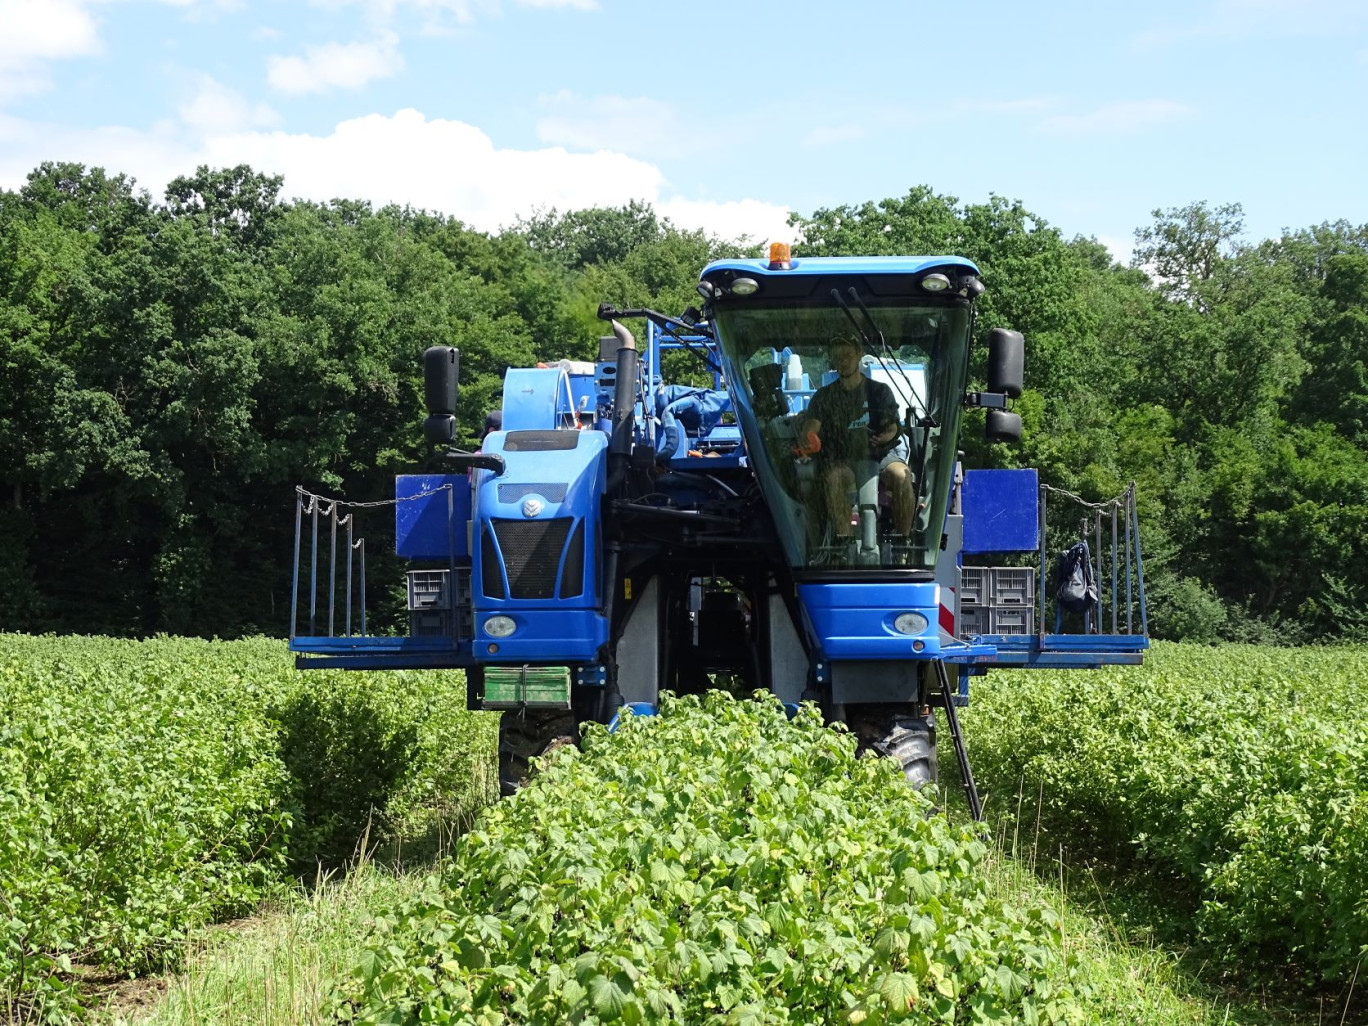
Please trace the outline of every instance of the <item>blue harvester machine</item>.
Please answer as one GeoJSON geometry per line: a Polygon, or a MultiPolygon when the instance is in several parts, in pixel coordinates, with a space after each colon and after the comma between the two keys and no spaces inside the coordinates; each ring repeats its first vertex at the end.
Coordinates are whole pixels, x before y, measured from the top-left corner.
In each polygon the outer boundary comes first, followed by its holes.
{"type": "Polygon", "coordinates": [[[614,332],[601,340],[598,361],[507,369],[500,430],[488,433],[478,454],[454,450],[458,352],[438,346],[425,353],[426,435],[441,451],[442,473],[399,476],[394,502],[397,554],[407,560],[411,632],[399,638],[366,633],[364,547],[354,530],[359,505],[298,492],[291,644],[299,668],[463,668],[471,709],[501,710],[500,777],[505,792],[516,790],[536,756],[589,720],[610,724],[624,705],[649,713],[663,688],[686,694],[727,682],[774,692],[783,702],[818,701],[829,720],[846,722],[869,747],[898,760],[914,786],[936,779],[936,709],[949,727],[972,811],[981,813],[955,708],[967,703],[969,678],[993,666],[1057,668],[1139,663],[1148,644],[1134,493],[1091,507],[1080,526],[1103,563],[1079,613],[1052,609],[1046,555],[1046,487],[1032,470],[963,470],[957,446],[964,409],[984,407],[989,440],[1016,441],[1022,421],[1009,407],[1022,388],[1023,338],[1002,328],[988,333],[988,392],[966,392],[976,299],[985,290],[975,265],[958,257],[793,258],[779,245],[764,259],[722,259],[703,269],[697,288],[703,304],[678,316],[601,307],[614,332]],[[693,354],[704,386],[665,383],[661,358],[674,350],[693,354]],[[965,566],[963,556],[1038,552],[1035,567],[965,566]],[[338,602],[338,530],[343,529],[346,565],[338,602]],[[644,344],[623,322],[645,320],[644,344]],[[320,631],[320,592],[327,598],[328,627],[320,631]],[[319,580],[320,548],[326,549],[327,583],[319,580]],[[353,631],[353,601],[359,593],[360,631],[353,631]],[[299,631],[302,591],[310,630],[299,631]],[[345,626],[335,630],[337,605],[345,605],[345,626]],[[1102,538],[1110,514],[1110,560],[1102,538]]]}

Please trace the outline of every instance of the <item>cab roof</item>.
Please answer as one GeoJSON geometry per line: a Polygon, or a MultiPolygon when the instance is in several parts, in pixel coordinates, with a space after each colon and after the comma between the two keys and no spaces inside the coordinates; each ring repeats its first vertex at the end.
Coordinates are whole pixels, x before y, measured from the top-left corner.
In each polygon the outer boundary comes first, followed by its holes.
{"type": "Polygon", "coordinates": [[[959,256],[854,256],[850,257],[794,257],[788,269],[771,269],[767,259],[726,258],[709,263],[700,274],[700,279],[719,271],[731,271],[748,275],[777,276],[855,274],[919,275],[937,269],[958,268],[970,274],[979,275],[979,270],[973,262],[959,256]]]}

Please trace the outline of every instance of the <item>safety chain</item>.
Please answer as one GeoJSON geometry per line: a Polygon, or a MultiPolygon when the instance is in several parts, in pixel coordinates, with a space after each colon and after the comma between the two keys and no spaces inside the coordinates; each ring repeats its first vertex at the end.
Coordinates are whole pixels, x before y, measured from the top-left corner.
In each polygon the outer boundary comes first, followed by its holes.
{"type": "Polygon", "coordinates": [[[307,497],[309,501],[303,510],[303,514],[311,514],[316,510],[323,516],[328,516],[337,508],[359,509],[395,505],[401,502],[411,501],[450,491],[453,487],[449,483],[413,495],[389,499],[359,502],[332,498],[311,493],[301,486],[296,487],[297,497],[307,497]]]}
{"type": "Polygon", "coordinates": [[[1085,508],[1101,511],[1110,510],[1113,506],[1120,505],[1126,502],[1133,488],[1133,485],[1120,495],[1114,498],[1103,501],[1099,503],[1090,502],[1067,490],[1041,483],[1040,488],[1044,491],[1064,496],[1071,499],[1085,508]]]}

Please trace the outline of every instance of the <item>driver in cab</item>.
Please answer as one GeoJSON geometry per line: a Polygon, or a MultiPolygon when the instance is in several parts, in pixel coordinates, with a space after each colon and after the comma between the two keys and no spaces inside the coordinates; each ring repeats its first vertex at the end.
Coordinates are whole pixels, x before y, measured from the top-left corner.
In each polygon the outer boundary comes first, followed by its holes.
{"type": "Polygon", "coordinates": [[[911,533],[915,505],[913,476],[908,465],[909,443],[900,428],[896,398],[887,384],[866,377],[861,369],[862,343],[851,334],[837,333],[828,342],[830,362],[839,377],[814,392],[799,431],[798,457],[811,457],[817,465],[827,512],[837,542],[851,538],[852,528],[850,493],[857,487],[852,462],[876,461],[881,491],[889,497],[895,532],[905,538],[911,533]]]}

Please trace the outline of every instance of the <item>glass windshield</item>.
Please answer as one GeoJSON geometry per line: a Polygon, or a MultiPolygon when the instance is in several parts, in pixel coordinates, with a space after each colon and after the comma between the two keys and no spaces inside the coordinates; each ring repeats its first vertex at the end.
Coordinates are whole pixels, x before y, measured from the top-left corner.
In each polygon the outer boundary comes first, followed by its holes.
{"type": "Polygon", "coordinates": [[[952,475],[967,361],[969,311],[963,306],[914,306],[904,302],[870,306],[888,348],[879,345],[874,328],[859,332],[839,306],[732,306],[715,313],[718,337],[751,457],[792,565],[803,568],[838,570],[886,567],[933,569],[939,551],[952,475]]]}

